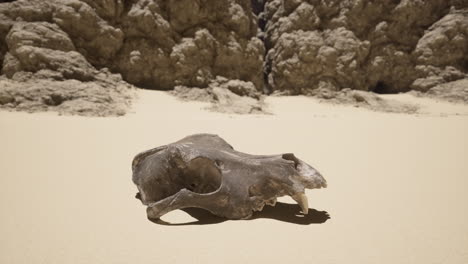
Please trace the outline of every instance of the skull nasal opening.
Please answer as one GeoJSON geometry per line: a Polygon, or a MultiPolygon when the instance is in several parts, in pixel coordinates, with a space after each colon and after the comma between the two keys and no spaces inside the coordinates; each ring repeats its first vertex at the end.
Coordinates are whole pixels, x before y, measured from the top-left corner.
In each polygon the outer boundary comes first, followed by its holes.
{"type": "Polygon", "coordinates": [[[196,193],[208,193],[216,191],[221,186],[222,180],[222,174],[220,170],[216,165],[215,161],[208,158],[202,157],[198,157],[191,160],[183,170],[180,176],[180,182],[182,187],[196,193]]]}

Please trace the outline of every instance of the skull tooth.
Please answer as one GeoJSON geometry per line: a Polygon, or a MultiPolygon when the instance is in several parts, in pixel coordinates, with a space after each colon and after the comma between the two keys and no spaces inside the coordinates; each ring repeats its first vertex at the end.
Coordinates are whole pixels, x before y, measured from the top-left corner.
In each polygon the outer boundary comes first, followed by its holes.
{"type": "Polygon", "coordinates": [[[275,206],[277,201],[277,199],[276,198],[272,198],[272,199],[266,201],[266,204],[271,206],[275,206]]]}
{"type": "Polygon", "coordinates": [[[265,203],[264,202],[260,202],[253,208],[255,212],[256,211],[262,211],[264,207],[265,203]]]}
{"type": "Polygon", "coordinates": [[[302,213],[306,215],[308,214],[308,201],[307,197],[304,192],[300,192],[302,193],[297,193],[292,196],[293,199],[298,203],[302,210],[302,213]]]}

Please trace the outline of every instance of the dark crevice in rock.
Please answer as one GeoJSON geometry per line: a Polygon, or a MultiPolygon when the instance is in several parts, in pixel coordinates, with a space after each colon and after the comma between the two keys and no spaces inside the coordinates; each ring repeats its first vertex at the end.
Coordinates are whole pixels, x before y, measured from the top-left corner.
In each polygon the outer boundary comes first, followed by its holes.
{"type": "Polygon", "coordinates": [[[269,82],[268,77],[272,69],[272,64],[271,60],[268,59],[268,52],[265,53],[264,72],[264,90],[263,92],[268,95],[271,94],[273,89],[272,88],[269,82]]]}
{"type": "Polygon", "coordinates": [[[263,14],[267,0],[251,0],[251,4],[253,13],[257,16],[258,20],[258,26],[263,33],[265,30],[266,22],[267,22],[263,14]]]}
{"type": "Polygon", "coordinates": [[[396,88],[392,86],[383,81],[379,81],[375,86],[368,90],[378,94],[396,94],[402,92],[406,92],[410,90],[408,86],[408,89],[394,89],[396,88]]]}
{"type": "Polygon", "coordinates": [[[265,2],[267,0],[251,0],[252,12],[253,10],[254,14],[259,15],[264,10],[265,2]]]}
{"type": "Polygon", "coordinates": [[[265,14],[265,6],[268,0],[251,0],[251,5],[253,13],[257,16],[257,23],[259,31],[258,38],[262,41],[265,51],[263,55],[263,88],[262,92],[266,94],[270,94],[272,90],[269,86],[268,80],[268,76],[271,71],[271,63],[267,60],[267,56],[269,49],[266,44],[266,26],[267,22],[265,14]]]}
{"type": "Polygon", "coordinates": [[[374,93],[381,94],[390,94],[392,93],[391,89],[388,85],[381,81],[377,82],[377,83],[373,89],[371,89],[374,93]]]}
{"type": "Polygon", "coordinates": [[[468,59],[463,62],[462,63],[461,67],[463,72],[464,72],[468,73],[468,59]]]}

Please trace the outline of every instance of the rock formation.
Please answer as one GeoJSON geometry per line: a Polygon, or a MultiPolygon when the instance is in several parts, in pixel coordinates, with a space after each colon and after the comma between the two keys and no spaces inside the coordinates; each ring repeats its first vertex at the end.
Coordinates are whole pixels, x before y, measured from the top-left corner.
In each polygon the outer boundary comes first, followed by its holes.
{"type": "MultiPolygon", "coordinates": [[[[212,86],[218,77],[240,82],[263,93],[284,92],[291,94],[309,94],[316,89],[338,91],[346,88],[381,93],[394,93],[414,90],[425,92],[436,86],[467,78],[468,68],[468,2],[460,0],[386,0],[380,1],[358,0],[85,0],[17,0],[0,2],[0,58],[1,72],[6,78],[19,80],[28,74],[29,78],[40,78],[52,81],[76,80],[84,85],[97,81],[95,77],[107,69],[114,74],[120,74],[125,82],[148,89],[171,90],[178,86],[204,88],[212,86]]],[[[122,96],[126,97],[125,91],[121,89],[122,96]]]]}
{"type": "Polygon", "coordinates": [[[112,74],[104,69],[97,73],[93,81],[86,82],[73,79],[64,79],[56,72],[45,70],[41,70],[36,73],[24,72],[18,72],[11,78],[0,77],[0,107],[8,109],[14,109],[27,112],[46,111],[55,111],[61,114],[75,114],[89,116],[117,116],[124,115],[129,109],[133,95],[132,87],[121,79],[120,75],[112,74]]]}
{"type": "Polygon", "coordinates": [[[212,105],[206,109],[211,110],[218,112],[240,114],[264,114],[268,113],[264,102],[265,96],[260,93],[251,82],[246,82],[238,80],[229,80],[219,76],[210,83],[208,87],[203,89],[194,87],[178,86],[172,91],[172,94],[183,100],[208,102],[212,105]]]}
{"type": "Polygon", "coordinates": [[[468,47],[468,2],[439,0],[421,1],[417,0],[385,1],[351,0],[268,0],[261,15],[266,22],[265,31],[265,43],[268,53],[266,60],[269,90],[287,90],[296,94],[319,88],[326,88],[337,91],[346,88],[383,93],[405,92],[411,89],[425,91],[438,84],[465,78],[468,71],[467,51],[468,47]]]}

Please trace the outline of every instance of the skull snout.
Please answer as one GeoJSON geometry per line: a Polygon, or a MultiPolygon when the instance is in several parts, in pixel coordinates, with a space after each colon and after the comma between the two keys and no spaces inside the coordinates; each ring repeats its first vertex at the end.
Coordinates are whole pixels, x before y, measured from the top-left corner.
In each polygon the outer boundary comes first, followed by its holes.
{"type": "Polygon", "coordinates": [[[282,159],[288,160],[294,162],[294,166],[298,173],[298,177],[303,184],[305,188],[311,189],[318,188],[327,188],[327,183],[323,176],[315,169],[311,166],[299,159],[292,153],[286,153],[282,155],[282,159]]]}

